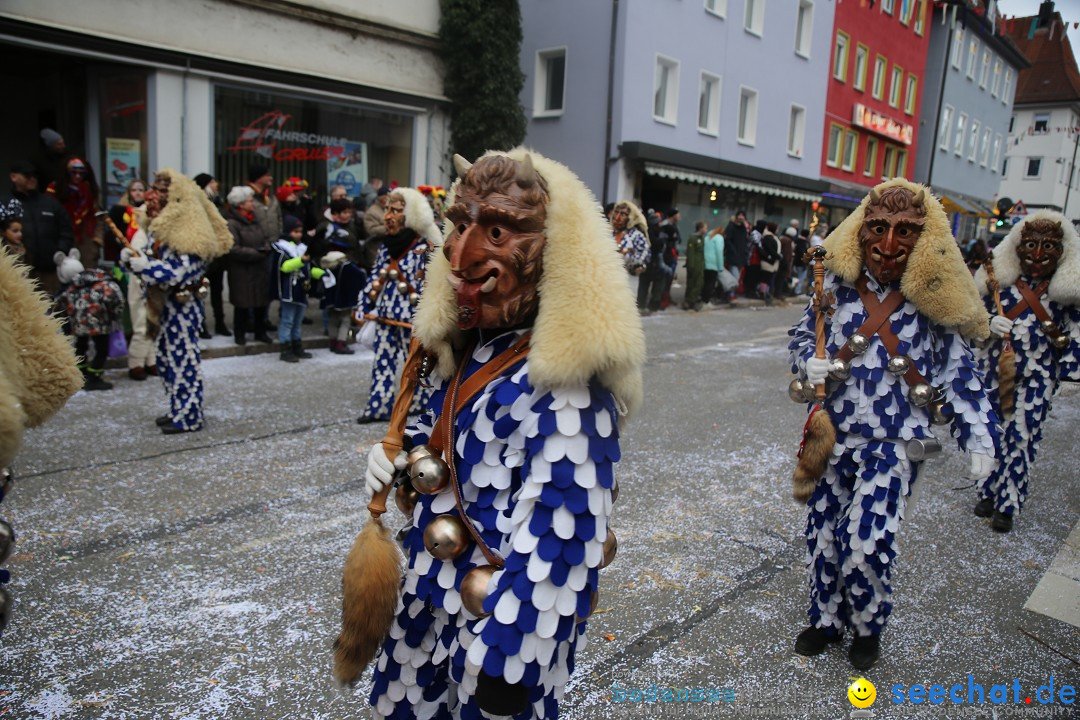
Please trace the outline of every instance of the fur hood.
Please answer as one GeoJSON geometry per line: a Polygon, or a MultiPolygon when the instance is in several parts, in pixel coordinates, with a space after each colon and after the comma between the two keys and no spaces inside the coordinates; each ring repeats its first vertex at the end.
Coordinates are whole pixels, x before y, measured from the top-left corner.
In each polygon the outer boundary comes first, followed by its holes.
{"type": "MultiPolygon", "coordinates": [[[[902,178],[897,178],[875,186],[877,191],[899,186],[915,192],[926,189],[926,213],[924,230],[912,252],[900,284],[901,293],[934,323],[955,329],[968,338],[983,339],[989,336],[988,316],[959,248],[952,235],[948,218],[938,199],[932,195],[930,189],[902,178]]],[[[825,267],[848,283],[854,284],[864,271],[863,255],[858,236],[869,199],[869,193],[861,203],[823,242],[827,253],[825,267]]]]}
{"type": "Polygon", "coordinates": [[[638,228],[647,239],[648,237],[648,224],[646,219],[640,208],[633,202],[629,200],[617,201],[616,206],[623,204],[627,205],[630,211],[627,223],[627,229],[638,228]]]}
{"type": "Polygon", "coordinates": [[[5,250],[0,249],[0,306],[5,309],[0,315],[0,466],[8,466],[15,456],[21,443],[24,428],[37,426],[53,415],[83,384],[72,345],[61,331],[59,323],[49,313],[50,303],[27,276],[28,269],[5,250]]]}
{"type": "Polygon", "coordinates": [[[425,238],[431,249],[442,245],[442,235],[435,221],[434,214],[426,197],[417,190],[407,187],[398,187],[390,192],[390,196],[397,195],[403,198],[405,202],[405,226],[425,238]]]}
{"type": "MultiPolygon", "coordinates": [[[[642,326],[621,257],[611,249],[612,230],[593,194],[566,166],[519,147],[507,153],[490,152],[486,155],[505,155],[519,161],[530,154],[534,168],[546,183],[549,197],[545,224],[546,244],[543,251],[543,272],[538,286],[539,308],[533,331],[529,361],[530,380],[537,389],[584,385],[595,376],[630,414],[638,408],[643,400],[642,368],[645,358],[645,341],[642,326]]],[[[465,342],[456,325],[457,309],[454,293],[449,283],[449,261],[442,252],[434,252],[428,264],[426,285],[414,319],[414,329],[424,346],[439,355],[438,373],[448,378],[456,367],[453,351],[465,342]]]]}
{"type": "Polygon", "coordinates": [[[175,170],[165,169],[160,173],[170,175],[168,202],[160,214],[151,221],[149,229],[155,238],[178,253],[191,254],[208,261],[226,254],[233,245],[233,239],[226,222],[204,191],[191,180],[175,170]]]}
{"type": "MultiPolygon", "coordinates": [[[[1074,226],[1060,213],[1047,210],[1039,210],[1027,216],[1023,221],[1012,227],[1008,235],[992,251],[991,255],[996,279],[1002,289],[1011,286],[1020,278],[1020,262],[1016,251],[1024,224],[1036,220],[1048,220],[1060,223],[1064,231],[1062,257],[1049,285],[1048,294],[1050,300],[1065,305],[1080,305],[1080,239],[1074,226]]],[[[980,268],[974,278],[979,291],[986,295],[990,295],[985,268],[980,268]]]]}

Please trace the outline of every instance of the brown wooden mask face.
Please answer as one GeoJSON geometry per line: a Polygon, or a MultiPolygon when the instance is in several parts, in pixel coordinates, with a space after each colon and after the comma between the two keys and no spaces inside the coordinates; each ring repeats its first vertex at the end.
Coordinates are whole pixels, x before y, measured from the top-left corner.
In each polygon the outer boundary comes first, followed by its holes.
{"type": "Polygon", "coordinates": [[[886,284],[894,282],[902,277],[911,254],[924,228],[925,218],[925,190],[914,193],[903,187],[892,187],[880,192],[872,190],[869,203],[865,207],[863,224],[860,229],[859,238],[863,252],[864,264],[870,273],[879,283],[886,284]]]}
{"type": "Polygon", "coordinates": [[[611,221],[613,228],[616,232],[622,232],[626,229],[629,218],[629,209],[626,205],[620,204],[615,206],[612,215],[611,221]]]}
{"type": "Polygon", "coordinates": [[[398,195],[392,194],[385,209],[384,216],[384,225],[387,235],[396,235],[400,233],[405,226],[405,199],[398,195]]]}
{"type": "Polygon", "coordinates": [[[1016,250],[1019,257],[1022,273],[1032,278],[1049,279],[1055,273],[1063,254],[1063,243],[1064,233],[1060,223],[1049,220],[1033,220],[1024,224],[1016,250]]]}
{"type": "Polygon", "coordinates": [[[171,183],[171,176],[163,173],[159,173],[155,175],[154,181],[147,190],[144,196],[145,206],[147,217],[152,218],[156,217],[164,208],[168,202],[169,190],[171,183]]]}
{"type": "Polygon", "coordinates": [[[545,243],[544,226],[548,199],[542,178],[532,169],[531,161],[520,163],[504,156],[491,156],[477,161],[463,177],[453,205],[447,210],[446,217],[455,227],[444,243],[443,251],[451,266],[450,284],[454,287],[458,309],[458,327],[463,330],[475,328],[511,328],[520,326],[533,319],[539,303],[537,289],[542,270],[542,256],[545,243]]]}

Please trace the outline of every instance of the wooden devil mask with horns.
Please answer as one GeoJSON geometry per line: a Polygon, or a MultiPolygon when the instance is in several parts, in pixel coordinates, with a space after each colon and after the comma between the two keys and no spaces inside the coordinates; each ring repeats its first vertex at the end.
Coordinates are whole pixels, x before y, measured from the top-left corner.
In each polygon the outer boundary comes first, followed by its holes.
{"type": "Polygon", "coordinates": [[[903,275],[910,256],[924,229],[926,212],[925,205],[925,189],[915,192],[903,187],[889,187],[879,192],[872,189],[864,213],[864,220],[859,232],[859,241],[863,251],[863,260],[868,271],[879,283],[888,284],[899,280],[903,275]]]}
{"type": "Polygon", "coordinates": [[[478,328],[514,328],[528,324],[534,319],[539,305],[538,286],[542,270],[542,257],[546,239],[544,233],[548,195],[544,180],[535,170],[528,154],[520,162],[505,156],[485,156],[472,165],[456,154],[453,160],[460,179],[453,204],[447,209],[446,218],[454,226],[442,247],[451,267],[449,281],[454,290],[458,309],[457,326],[463,330],[478,328]]]}

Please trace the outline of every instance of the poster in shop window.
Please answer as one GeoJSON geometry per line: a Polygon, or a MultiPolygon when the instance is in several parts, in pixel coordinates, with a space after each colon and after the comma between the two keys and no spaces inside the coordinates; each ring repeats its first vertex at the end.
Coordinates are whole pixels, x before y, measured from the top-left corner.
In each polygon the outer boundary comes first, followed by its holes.
{"type": "Polygon", "coordinates": [[[361,194],[361,189],[368,179],[367,143],[347,141],[343,145],[344,152],[335,156],[331,154],[327,161],[327,168],[328,186],[341,185],[345,187],[348,197],[355,197],[361,194]]]}
{"type": "Polygon", "coordinates": [[[117,204],[124,193],[129,182],[139,177],[139,169],[141,161],[141,144],[139,139],[111,138],[106,138],[106,169],[104,181],[106,185],[107,207],[117,204]]]}

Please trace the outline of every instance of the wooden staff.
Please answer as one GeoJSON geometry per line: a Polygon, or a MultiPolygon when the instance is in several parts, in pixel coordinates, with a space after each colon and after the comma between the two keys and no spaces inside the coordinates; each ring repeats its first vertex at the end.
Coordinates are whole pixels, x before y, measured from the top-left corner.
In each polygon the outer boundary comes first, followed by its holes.
{"type": "Polygon", "coordinates": [[[130,244],[125,236],[116,225],[107,211],[100,211],[94,214],[97,219],[101,220],[110,228],[113,233],[115,238],[123,247],[131,252],[133,256],[137,256],[141,254],[130,244]]]}
{"type": "MultiPolygon", "coordinates": [[[[389,483],[375,495],[367,507],[370,518],[354,542],[345,562],[343,581],[342,629],[335,644],[334,676],[340,683],[354,684],[388,635],[399,599],[404,561],[399,549],[381,519],[391,487],[389,483]]],[[[394,403],[388,431],[382,441],[386,457],[392,462],[403,448],[405,427],[424,353],[418,339],[414,335],[402,374],[400,389],[394,403]]]]}
{"type": "MultiPolygon", "coordinates": [[[[1007,334],[1003,339],[1001,353],[998,364],[999,401],[1003,419],[1008,419],[1013,416],[1015,408],[1015,384],[1016,376],[1015,355],[1010,338],[1007,334]]],[[[995,275],[992,263],[992,257],[987,257],[984,263],[987,276],[987,285],[992,292],[998,314],[1005,315],[1000,297],[1000,287],[995,275]]]]}

